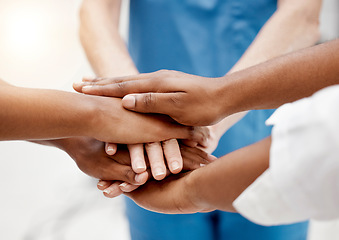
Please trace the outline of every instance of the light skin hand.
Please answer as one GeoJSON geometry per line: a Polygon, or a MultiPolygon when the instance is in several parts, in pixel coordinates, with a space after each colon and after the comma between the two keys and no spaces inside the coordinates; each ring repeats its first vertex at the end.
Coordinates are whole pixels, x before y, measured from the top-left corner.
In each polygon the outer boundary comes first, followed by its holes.
{"type": "MultiPolygon", "coordinates": [[[[143,144],[131,144],[127,145],[130,153],[131,159],[132,168],[135,173],[140,173],[145,172],[147,168],[144,153],[145,151],[147,154],[148,160],[150,164],[151,170],[153,177],[157,180],[162,180],[166,175],[167,166],[171,173],[176,174],[182,170],[183,166],[183,160],[180,152],[180,148],[177,139],[172,139],[161,142],[155,142],[143,144]]],[[[188,142],[194,147],[199,146],[202,148],[207,146],[210,139],[210,130],[206,127],[199,128],[204,136],[203,141],[199,142],[196,142],[192,140],[186,140],[182,142],[188,142]]],[[[118,145],[110,143],[106,143],[106,153],[113,156],[118,145]]],[[[214,158],[211,155],[210,158],[214,158]]]]}
{"type": "MultiPolygon", "coordinates": [[[[153,177],[157,180],[161,180],[166,177],[166,172],[167,168],[165,163],[165,159],[168,167],[169,165],[169,171],[174,174],[178,173],[182,170],[183,166],[183,160],[181,156],[179,145],[176,139],[172,139],[160,143],[160,142],[141,144],[131,144],[126,147],[128,147],[131,159],[131,164],[132,168],[135,173],[141,173],[146,171],[147,167],[145,158],[144,153],[144,144],[145,146],[145,150],[147,154],[151,169],[153,177]]],[[[115,149],[117,145],[115,144],[106,144],[106,152],[109,155],[114,155],[114,151],[107,151],[109,149],[115,149]]]]}
{"type": "MultiPolygon", "coordinates": [[[[180,145],[180,149],[183,160],[183,171],[189,171],[200,168],[202,166],[204,166],[215,160],[216,158],[197,148],[193,148],[185,145],[180,145]]],[[[119,181],[100,181],[98,185],[99,189],[104,191],[104,195],[111,198],[119,195],[123,192],[129,192],[135,190],[135,186],[131,184],[123,184],[119,181]]],[[[167,170],[166,175],[168,175],[171,173],[167,170]]],[[[148,162],[147,156],[145,156],[147,161],[148,162]]],[[[149,177],[151,176],[149,173],[149,177]]]]}

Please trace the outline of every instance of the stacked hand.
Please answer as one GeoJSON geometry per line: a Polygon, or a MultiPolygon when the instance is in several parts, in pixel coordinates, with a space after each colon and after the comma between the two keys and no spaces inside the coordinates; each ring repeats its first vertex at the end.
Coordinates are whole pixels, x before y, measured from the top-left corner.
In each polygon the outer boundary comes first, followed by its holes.
{"type": "MultiPolygon", "coordinates": [[[[105,190],[104,194],[109,197],[114,197],[119,195],[123,192],[130,192],[146,182],[151,176],[150,169],[136,174],[131,165],[131,158],[128,150],[125,145],[118,145],[118,149],[114,155],[108,155],[105,150],[105,143],[99,141],[92,138],[82,137],[78,138],[64,139],[60,145],[60,147],[64,150],[73,158],[80,169],[86,174],[98,179],[107,180],[99,182],[98,186],[100,190],[105,190]]],[[[214,158],[198,148],[194,148],[183,145],[180,148],[180,156],[182,156],[183,162],[183,170],[188,171],[196,169],[214,160],[214,158]]],[[[145,156],[148,168],[149,165],[149,157],[145,156]]],[[[156,158],[155,157],[154,161],[162,161],[156,158]]]]}
{"type": "MultiPolygon", "coordinates": [[[[154,73],[122,78],[112,79],[85,79],[81,84],[74,84],[74,89],[79,92],[110,97],[124,97],[122,104],[126,109],[144,113],[157,113],[168,115],[178,122],[190,126],[209,125],[220,120],[222,113],[221,104],[215,103],[216,86],[221,83],[219,79],[211,79],[205,80],[204,78],[173,71],[160,71],[154,73]],[[145,93],[139,94],[125,95],[130,93],[145,93]],[[209,112],[206,115],[206,107],[209,112]],[[181,80],[185,77],[185,81],[181,80]]],[[[182,142],[188,146],[179,148],[178,142],[174,139],[166,140],[162,142],[153,142],[145,144],[129,144],[128,147],[131,159],[131,167],[134,173],[147,180],[150,176],[146,166],[149,165],[154,179],[162,181],[169,172],[176,174],[182,170],[188,157],[183,154],[190,154],[193,159],[200,155],[196,146],[208,152],[213,152],[220,137],[216,137],[213,131],[209,131],[210,127],[204,128],[199,127],[194,129],[195,136],[182,142]],[[147,154],[145,159],[144,152],[147,154]],[[168,167],[168,172],[166,166],[166,162],[168,167]]],[[[127,192],[133,191],[140,185],[126,181],[122,181],[118,179],[113,179],[119,181],[100,181],[98,185],[99,189],[104,190],[105,196],[112,197],[119,195],[122,191],[127,192]]],[[[114,155],[117,148],[116,144],[106,143],[106,150],[107,154],[114,155]]],[[[202,166],[209,161],[201,162],[196,167],[202,166]]],[[[209,160],[214,160],[214,157],[208,156],[209,160]]],[[[168,120],[164,115],[161,115],[161,118],[168,120]]]]}
{"type": "Polygon", "coordinates": [[[222,119],[227,115],[224,109],[229,104],[226,102],[222,102],[222,98],[225,94],[221,88],[226,82],[225,79],[213,78],[206,78],[174,71],[163,70],[157,72],[126,77],[112,78],[84,79],[82,83],[73,84],[76,91],[88,94],[113,97],[124,97],[122,103],[125,108],[133,111],[145,113],[158,113],[167,115],[171,117],[176,121],[182,124],[190,126],[204,126],[216,123],[222,119]]]}

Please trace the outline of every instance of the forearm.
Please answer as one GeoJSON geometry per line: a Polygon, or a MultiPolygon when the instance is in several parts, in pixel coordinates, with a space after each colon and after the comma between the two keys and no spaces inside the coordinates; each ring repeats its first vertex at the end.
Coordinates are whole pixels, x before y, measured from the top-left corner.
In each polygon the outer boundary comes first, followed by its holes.
{"type": "Polygon", "coordinates": [[[52,90],[43,90],[22,88],[11,86],[2,86],[0,89],[0,117],[1,121],[0,128],[0,140],[8,140],[41,139],[58,138],[83,135],[87,134],[86,124],[90,120],[91,112],[91,106],[86,104],[87,97],[72,93],[52,90]]]}
{"type": "Polygon", "coordinates": [[[220,94],[223,95],[225,106],[224,113],[229,114],[241,111],[253,109],[265,109],[276,108],[285,103],[294,101],[311,95],[315,92],[325,87],[339,83],[338,77],[339,71],[339,55],[335,53],[339,52],[339,40],[335,40],[327,43],[293,53],[236,73],[230,75],[227,81],[223,81],[224,87],[220,94]]]}
{"type": "Polygon", "coordinates": [[[210,164],[203,168],[193,171],[188,177],[186,183],[187,201],[192,202],[200,211],[209,210],[214,208],[226,211],[234,211],[232,204],[233,202],[251,183],[267,169],[269,164],[269,152],[271,140],[272,139],[268,138],[259,142],[231,153],[210,164]]]}
{"type": "MultiPolygon", "coordinates": [[[[241,58],[233,67],[228,74],[245,69],[281,55],[314,45],[317,41],[319,37],[319,17],[321,6],[321,0],[303,1],[299,1],[297,2],[288,0],[282,1],[280,0],[277,11],[272,16],[263,27],[255,39],[241,58]]],[[[220,134],[224,133],[231,126],[230,123],[235,123],[245,116],[247,112],[243,112],[230,116],[219,123],[215,127],[216,131],[220,134]]],[[[249,110],[252,108],[247,108],[245,110],[249,110]]]]}
{"type": "Polygon", "coordinates": [[[113,77],[137,74],[138,72],[129,54],[125,44],[119,33],[119,22],[121,1],[117,0],[113,1],[109,0],[95,1],[97,0],[84,0],[80,12],[80,39],[93,69],[96,74],[101,77],[113,77]]]}
{"type": "Polygon", "coordinates": [[[278,6],[277,10],[262,28],[253,42],[241,58],[231,70],[230,73],[250,67],[276,57],[307,47],[314,45],[319,39],[319,18],[321,6],[321,0],[302,1],[302,0],[295,1],[291,0],[280,0],[278,6]]]}

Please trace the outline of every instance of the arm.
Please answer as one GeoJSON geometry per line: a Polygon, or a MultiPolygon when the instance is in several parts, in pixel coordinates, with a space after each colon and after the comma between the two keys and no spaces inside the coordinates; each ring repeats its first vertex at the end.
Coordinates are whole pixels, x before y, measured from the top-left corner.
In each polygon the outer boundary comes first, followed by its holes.
{"type": "MultiPolygon", "coordinates": [[[[307,47],[314,45],[319,39],[319,18],[322,0],[314,0],[308,1],[300,0],[296,1],[292,0],[279,0],[277,10],[262,28],[252,43],[243,55],[230,71],[228,74],[245,69],[258,64],[285,54],[307,47]]],[[[241,112],[237,111],[236,113],[224,119],[213,127],[215,132],[220,136],[243,117],[246,115],[247,111],[241,112]]]]}
{"type": "Polygon", "coordinates": [[[123,40],[119,33],[119,20],[120,16],[121,0],[103,0],[99,1],[95,0],[83,0],[83,1],[80,11],[80,39],[93,69],[97,76],[102,77],[123,76],[137,74],[138,72],[130,56],[123,40]]]}
{"type": "Polygon", "coordinates": [[[174,176],[161,182],[151,182],[134,192],[126,194],[131,198],[139,205],[149,210],[165,213],[192,213],[204,211],[211,211],[217,209],[228,211],[234,211],[232,203],[250,184],[268,168],[269,161],[270,137],[259,142],[231,153],[210,164],[207,166],[196,170],[180,177],[174,176]]]}
{"type": "MultiPolygon", "coordinates": [[[[157,94],[138,95],[135,106],[132,99],[127,97],[123,102],[126,108],[131,110],[143,112],[157,112],[167,114],[173,117],[178,121],[185,124],[209,124],[214,123],[222,118],[216,119],[215,115],[229,116],[232,113],[250,109],[245,109],[224,113],[215,104],[216,99],[214,89],[222,87],[222,81],[215,81],[186,74],[180,74],[176,72],[163,71],[153,74],[135,76],[127,78],[121,78],[110,81],[106,80],[105,84],[116,81],[118,84],[106,88],[104,92],[97,89],[84,89],[83,92],[91,94],[103,94],[113,96],[122,97],[127,94],[132,93],[155,92],[170,93],[165,96],[157,94]],[[203,121],[205,117],[198,114],[206,111],[206,104],[210,110],[209,117],[206,122],[198,121],[199,117],[203,121]],[[191,87],[194,80],[199,82],[200,86],[191,87]],[[205,109],[205,111],[200,111],[199,107],[191,107],[195,105],[201,105],[201,109],[205,109]],[[193,95],[184,98],[183,92],[193,95]],[[144,80],[138,84],[134,80],[144,80]],[[191,122],[191,117],[198,118],[191,122]],[[133,80],[130,84],[123,82],[133,80]],[[173,92],[181,92],[176,94],[170,94],[173,92]],[[129,99],[133,103],[128,103],[129,99]]],[[[319,15],[321,4],[321,0],[304,1],[280,0],[277,10],[267,22],[258,34],[256,38],[242,57],[232,69],[230,73],[235,72],[265,61],[283,54],[313,45],[319,38],[318,28],[319,22],[319,15]]],[[[223,123],[213,126],[220,132],[224,132],[230,126],[244,116],[244,113],[240,113],[230,119],[225,119],[223,123]]],[[[219,103],[223,105],[231,105],[233,100],[230,96],[226,100],[219,96],[219,103]]],[[[217,94],[230,94],[229,90],[222,88],[217,94]]],[[[77,86],[76,89],[81,92],[81,87],[77,86]]],[[[221,80],[228,80],[227,74],[223,79],[221,80]]]]}
{"type": "MultiPolygon", "coordinates": [[[[119,20],[120,16],[121,0],[84,0],[80,10],[80,38],[85,51],[93,69],[97,76],[104,77],[134,75],[138,72],[129,54],[124,41],[120,35],[119,30],[119,20]]],[[[170,140],[162,143],[158,142],[149,144],[145,144],[145,150],[143,145],[131,145],[129,148],[132,158],[132,167],[135,172],[139,173],[146,170],[145,158],[143,156],[145,152],[149,155],[153,174],[159,181],[166,175],[166,165],[164,161],[165,156],[168,167],[172,173],[177,173],[181,171],[183,165],[178,144],[176,140],[170,140]],[[162,151],[162,146],[165,146],[162,151]]],[[[107,145],[113,147],[114,144],[107,145]]]]}
{"type": "Polygon", "coordinates": [[[169,119],[158,116],[145,115],[133,113],[122,108],[120,99],[89,96],[60,91],[22,88],[9,85],[0,87],[0,140],[30,140],[60,138],[76,136],[90,136],[102,141],[122,143],[137,143],[157,141],[173,138],[198,138],[200,142],[204,137],[202,133],[189,127],[185,127],[175,124],[169,119]]]}
{"type": "MultiPolygon", "coordinates": [[[[275,108],[287,102],[291,102],[310,95],[322,88],[339,83],[338,79],[339,69],[338,65],[339,59],[339,39],[283,56],[247,69],[216,79],[206,79],[196,76],[186,75],[186,81],[180,81],[174,76],[183,74],[178,72],[172,73],[166,71],[160,72],[162,79],[171,79],[166,84],[174,92],[166,94],[151,93],[145,96],[152,101],[147,101],[146,105],[171,116],[176,120],[184,124],[208,125],[234,113],[252,109],[262,109],[275,108]],[[217,100],[212,96],[220,96],[217,100]]],[[[116,94],[121,91],[132,91],[136,89],[145,89],[153,87],[155,81],[160,82],[159,78],[151,74],[145,74],[142,81],[134,81],[132,77],[127,77],[117,81],[125,81],[119,84],[119,90],[115,84],[84,88],[86,92],[98,94],[109,94],[113,92],[116,94]]],[[[142,96],[138,95],[127,96],[123,104],[130,109],[142,109],[142,96]],[[138,103],[132,107],[131,102],[138,103]]]]}

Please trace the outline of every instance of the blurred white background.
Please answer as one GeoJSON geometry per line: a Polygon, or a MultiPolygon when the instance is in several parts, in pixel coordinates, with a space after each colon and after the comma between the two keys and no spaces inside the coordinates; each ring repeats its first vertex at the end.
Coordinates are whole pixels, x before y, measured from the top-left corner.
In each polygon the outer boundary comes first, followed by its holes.
{"type": "MultiPolygon", "coordinates": [[[[128,240],[128,225],[123,213],[124,206],[121,198],[113,199],[105,199],[100,192],[96,190],[96,180],[89,178],[80,172],[72,160],[64,153],[56,149],[41,146],[25,142],[0,142],[0,187],[1,191],[0,208],[0,239],[12,240],[21,239],[26,240],[113,239],[128,240]]],[[[82,76],[92,74],[81,47],[78,37],[78,10],[81,0],[0,0],[0,78],[16,85],[29,87],[61,89],[71,91],[72,82],[80,80],[82,76]]],[[[322,40],[329,40],[339,36],[339,2],[335,0],[325,0],[321,21],[322,27],[322,40]]],[[[310,240],[322,240],[339,239],[339,222],[313,223],[310,232],[310,240]]],[[[122,35],[126,36],[127,28],[128,1],[124,0],[121,28],[122,35]]]]}

